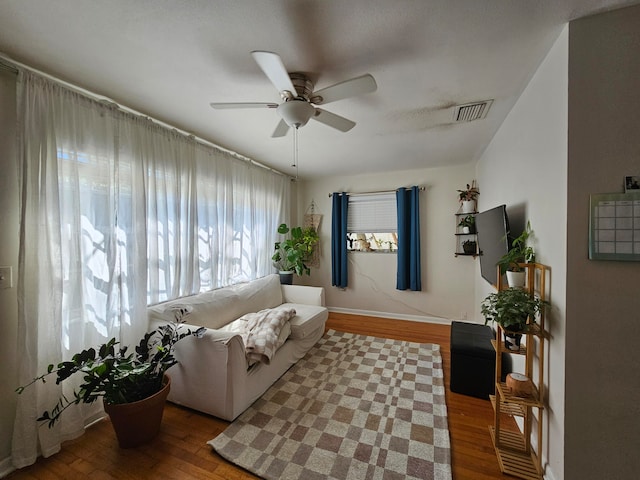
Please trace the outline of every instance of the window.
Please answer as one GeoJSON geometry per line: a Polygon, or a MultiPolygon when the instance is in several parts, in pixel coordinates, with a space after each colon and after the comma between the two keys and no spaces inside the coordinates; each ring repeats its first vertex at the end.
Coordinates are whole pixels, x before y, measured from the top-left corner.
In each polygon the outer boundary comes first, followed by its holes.
{"type": "Polygon", "coordinates": [[[124,289],[119,311],[102,307],[113,301],[115,285],[126,285],[137,260],[132,253],[142,229],[146,230],[147,303],[152,303],[253,279],[271,272],[269,232],[276,232],[287,182],[265,171],[249,169],[243,164],[226,158],[212,158],[201,151],[195,151],[196,176],[186,160],[184,168],[172,169],[170,163],[156,154],[153,165],[147,165],[141,185],[147,185],[149,197],[138,220],[146,219],[146,229],[134,217],[132,172],[138,160],[121,151],[116,161],[107,147],[101,154],[78,151],[71,146],[58,148],[57,155],[60,168],[62,239],[64,274],[63,300],[68,318],[63,332],[67,337],[73,318],[92,324],[102,336],[122,321],[130,323],[130,306],[134,302],[132,289],[124,289]],[[81,232],[81,240],[76,241],[77,232],[81,232]]]}
{"type": "Polygon", "coordinates": [[[349,201],[347,227],[347,247],[349,251],[380,252],[397,252],[397,216],[395,191],[386,193],[366,194],[350,196],[349,201]]]}

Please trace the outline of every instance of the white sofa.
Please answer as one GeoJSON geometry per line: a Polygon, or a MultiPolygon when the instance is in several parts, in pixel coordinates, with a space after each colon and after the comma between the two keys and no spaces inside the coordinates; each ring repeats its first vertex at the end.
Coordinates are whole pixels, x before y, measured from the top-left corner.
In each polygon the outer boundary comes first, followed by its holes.
{"type": "Polygon", "coordinates": [[[207,327],[203,338],[186,337],[176,345],[175,356],[180,363],[167,371],[171,378],[170,401],[227,420],[233,420],[263,394],[271,385],[306,353],[323,335],[328,312],[324,304],[324,288],[290,285],[280,285],[279,276],[274,274],[247,283],[219,289],[155,305],[148,308],[151,329],[158,321],[163,323],[172,319],[176,306],[188,306],[191,311],[185,319],[185,327],[194,330],[202,326],[207,327]],[[239,334],[225,330],[231,322],[246,314],[274,307],[295,309],[296,315],[283,327],[280,339],[287,338],[268,363],[250,363],[247,358],[243,341],[239,334]]]}

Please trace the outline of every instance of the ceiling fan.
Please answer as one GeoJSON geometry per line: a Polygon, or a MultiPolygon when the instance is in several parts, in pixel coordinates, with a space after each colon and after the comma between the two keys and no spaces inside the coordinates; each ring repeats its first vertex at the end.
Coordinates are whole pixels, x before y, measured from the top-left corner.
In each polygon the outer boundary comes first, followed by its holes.
{"type": "Polygon", "coordinates": [[[313,119],[345,133],[355,126],[355,122],[317,107],[332,102],[358,95],[373,92],[378,88],[373,76],[367,74],[337,83],[331,86],[315,91],[313,82],[304,73],[288,73],[279,55],[275,53],[266,51],[254,51],[250,53],[258,65],[280,93],[283,103],[246,102],[242,103],[210,103],[214,109],[250,108],[275,108],[282,118],[271,137],[281,137],[285,135],[290,127],[297,129],[307,123],[309,119],[313,119]]]}

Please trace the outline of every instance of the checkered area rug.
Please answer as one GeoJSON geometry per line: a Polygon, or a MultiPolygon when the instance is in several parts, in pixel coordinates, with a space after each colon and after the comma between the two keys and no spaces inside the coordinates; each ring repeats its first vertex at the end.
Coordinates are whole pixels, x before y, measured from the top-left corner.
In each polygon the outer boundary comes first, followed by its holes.
{"type": "Polygon", "coordinates": [[[277,381],[264,395],[242,414],[219,436],[208,442],[221,456],[259,476],[270,480],[299,479],[306,480],[335,479],[374,480],[451,479],[450,447],[441,356],[438,345],[414,343],[339,332],[329,330],[313,349],[277,381]]]}

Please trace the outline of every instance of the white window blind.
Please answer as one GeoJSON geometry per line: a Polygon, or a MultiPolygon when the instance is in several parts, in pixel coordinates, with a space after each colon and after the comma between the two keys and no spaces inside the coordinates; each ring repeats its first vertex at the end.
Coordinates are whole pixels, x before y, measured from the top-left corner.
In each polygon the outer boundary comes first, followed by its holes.
{"type": "Polygon", "coordinates": [[[396,198],[395,192],[387,193],[365,194],[349,197],[347,231],[354,233],[366,233],[371,232],[380,233],[397,231],[397,221],[396,198]]]}

